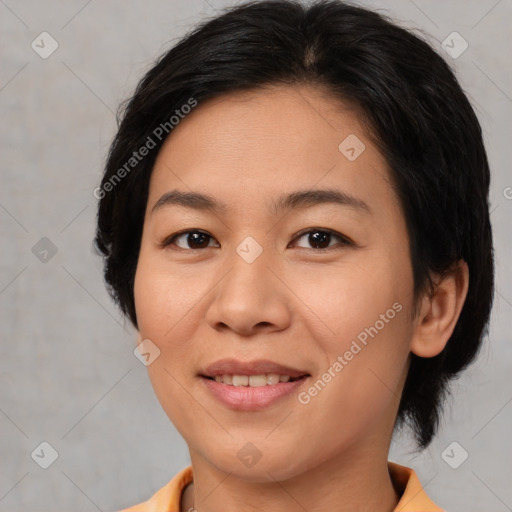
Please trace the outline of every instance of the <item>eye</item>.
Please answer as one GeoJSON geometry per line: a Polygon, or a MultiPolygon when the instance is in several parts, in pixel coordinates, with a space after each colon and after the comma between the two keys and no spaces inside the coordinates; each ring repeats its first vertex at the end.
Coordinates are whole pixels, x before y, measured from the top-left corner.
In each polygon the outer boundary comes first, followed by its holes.
{"type": "Polygon", "coordinates": [[[355,246],[355,244],[347,237],[333,230],[320,228],[311,228],[306,231],[302,231],[294,240],[299,240],[307,237],[306,242],[312,245],[314,250],[329,249],[334,246],[330,245],[330,242],[334,239],[338,239],[341,243],[342,246],[355,246]]]}
{"type": "MultiPolygon", "coordinates": [[[[306,241],[313,246],[312,249],[315,250],[329,249],[336,246],[331,245],[331,242],[336,239],[340,242],[338,245],[345,246],[355,246],[355,244],[347,237],[333,230],[322,228],[310,228],[302,232],[293,240],[300,240],[307,237],[306,241]]],[[[215,239],[206,232],[195,229],[178,232],[165,239],[160,245],[164,247],[175,245],[184,250],[195,250],[202,249],[213,246],[208,242],[215,239]],[[176,242],[182,240],[183,246],[176,242]]]]}
{"type": "Polygon", "coordinates": [[[209,241],[213,239],[213,237],[207,233],[199,230],[188,230],[177,233],[166,239],[160,244],[162,247],[166,247],[170,245],[176,245],[181,248],[190,250],[201,249],[205,248],[209,246],[209,241]],[[181,246],[175,243],[179,239],[184,239],[186,244],[189,246],[181,246]]]}

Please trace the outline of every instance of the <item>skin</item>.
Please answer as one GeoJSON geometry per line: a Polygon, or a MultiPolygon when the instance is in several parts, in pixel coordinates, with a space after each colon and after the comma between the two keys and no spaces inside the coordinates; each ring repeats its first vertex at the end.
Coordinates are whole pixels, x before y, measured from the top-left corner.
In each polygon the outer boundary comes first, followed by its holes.
{"type": "Polygon", "coordinates": [[[464,261],[439,283],[435,294],[422,298],[419,316],[413,318],[413,278],[405,220],[391,183],[386,161],[366,135],[356,111],[316,87],[298,86],[270,86],[266,90],[233,93],[201,103],[177,125],[160,150],[152,174],[134,290],[140,340],[149,339],[160,349],[160,356],[147,368],[153,388],[165,412],[188,444],[195,480],[183,493],[182,512],[194,506],[199,512],[247,510],[298,511],[357,511],[390,512],[397,506],[401,491],[393,486],[386,466],[389,446],[411,352],[429,358],[441,352],[453,330],[467,293],[468,273],[464,261]],[[374,325],[396,302],[403,307],[307,406],[300,403],[295,392],[263,410],[242,412],[228,409],[211,395],[198,374],[207,365],[229,356],[245,361],[266,358],[311,374],[298,391],[305,391],[341,356],[364,329],[374,325]],[[370,213],[329,202],[279,213],[270,209],[267,202],[287,192],[331,188],[353,195],[368,204],[370,213]],[[228,205],[226,212],[201,211],[172,204],[151,211],[161,195],[174,190],[205,193],[228,205]],[[354,134],[367,146],[357,159],[350,162],[337,147],[350,134],[354,134]],[[264,250],[254,262],[248,264],[235,249],[248,236],[253,237],[264,250]],[[314,231],[331,229],[351,239],[355,245],[346,245],[333,235],[321,249],[302,230],[314,231]],[[200,230],[210,235],[199,246],[183,235],[165,248],[160,245],[178,230],[200,230]],[[236,453],[250,441],[262,455],[252,468],[242,464],[236,453]]]}

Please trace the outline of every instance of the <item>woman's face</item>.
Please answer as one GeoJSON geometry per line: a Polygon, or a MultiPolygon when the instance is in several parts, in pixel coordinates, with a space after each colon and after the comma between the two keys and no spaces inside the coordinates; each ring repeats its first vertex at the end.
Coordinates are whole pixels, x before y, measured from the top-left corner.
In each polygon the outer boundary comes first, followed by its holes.
{"type": "Polygon", "coordinates": [[[411,317],[413,280],[405,221],[392,186],[384,158],[366,136],[355,112],[309,86],[281,87],[229,95],[200,104],[177,125],[161,149],[152,174],[135,284],[135,304],[141,340],[149,339],[161,353],[147,368],[160,404],[188,444],[193,463],[202,461],[251,481],[289,478],[337,458],[369,451],[386,457],[409,359],[410,345],[415,325],[411,317]],[[208,208],[198,195],[205,195],[220,206],[208,208]],[[187,200],[176,200],[177,194],[195,194],[187,200]]]}

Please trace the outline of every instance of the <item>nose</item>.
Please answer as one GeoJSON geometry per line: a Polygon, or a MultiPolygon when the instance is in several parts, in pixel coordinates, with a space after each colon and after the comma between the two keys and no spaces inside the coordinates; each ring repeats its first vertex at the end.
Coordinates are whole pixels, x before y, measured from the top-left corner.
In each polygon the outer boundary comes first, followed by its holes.
{"type": "Polygon", "coordinates": [[[265,250],[262,255],[250,264],[235,253],[230,260],[230,269],[214,289],[212,298],[204,318],[212,328],[219,331],[224,330],[231,330],[242,336],[248,336],[261,332],[270,332],[283,330],[289,325],[291,317],[292,293],[283,283],[283,279],[270,265],[270,259],[263,256],[265,250]]]}

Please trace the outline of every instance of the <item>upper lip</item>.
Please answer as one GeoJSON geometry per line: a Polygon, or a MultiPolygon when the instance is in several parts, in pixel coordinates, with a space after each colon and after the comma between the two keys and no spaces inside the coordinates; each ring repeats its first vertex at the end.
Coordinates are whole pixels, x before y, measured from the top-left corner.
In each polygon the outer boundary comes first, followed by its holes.
{"type": "Polygon", "coordinates": [[[250,375],[273,374],[286,375],[292,378],[297,378],[309,374],[305,371],[293,368],[268,360],[262,359],[245,362],[230,358],[226,358],[217,361],[207,366],[201,374],[202,376],[211,377],[218,375],[250,375]]]}

